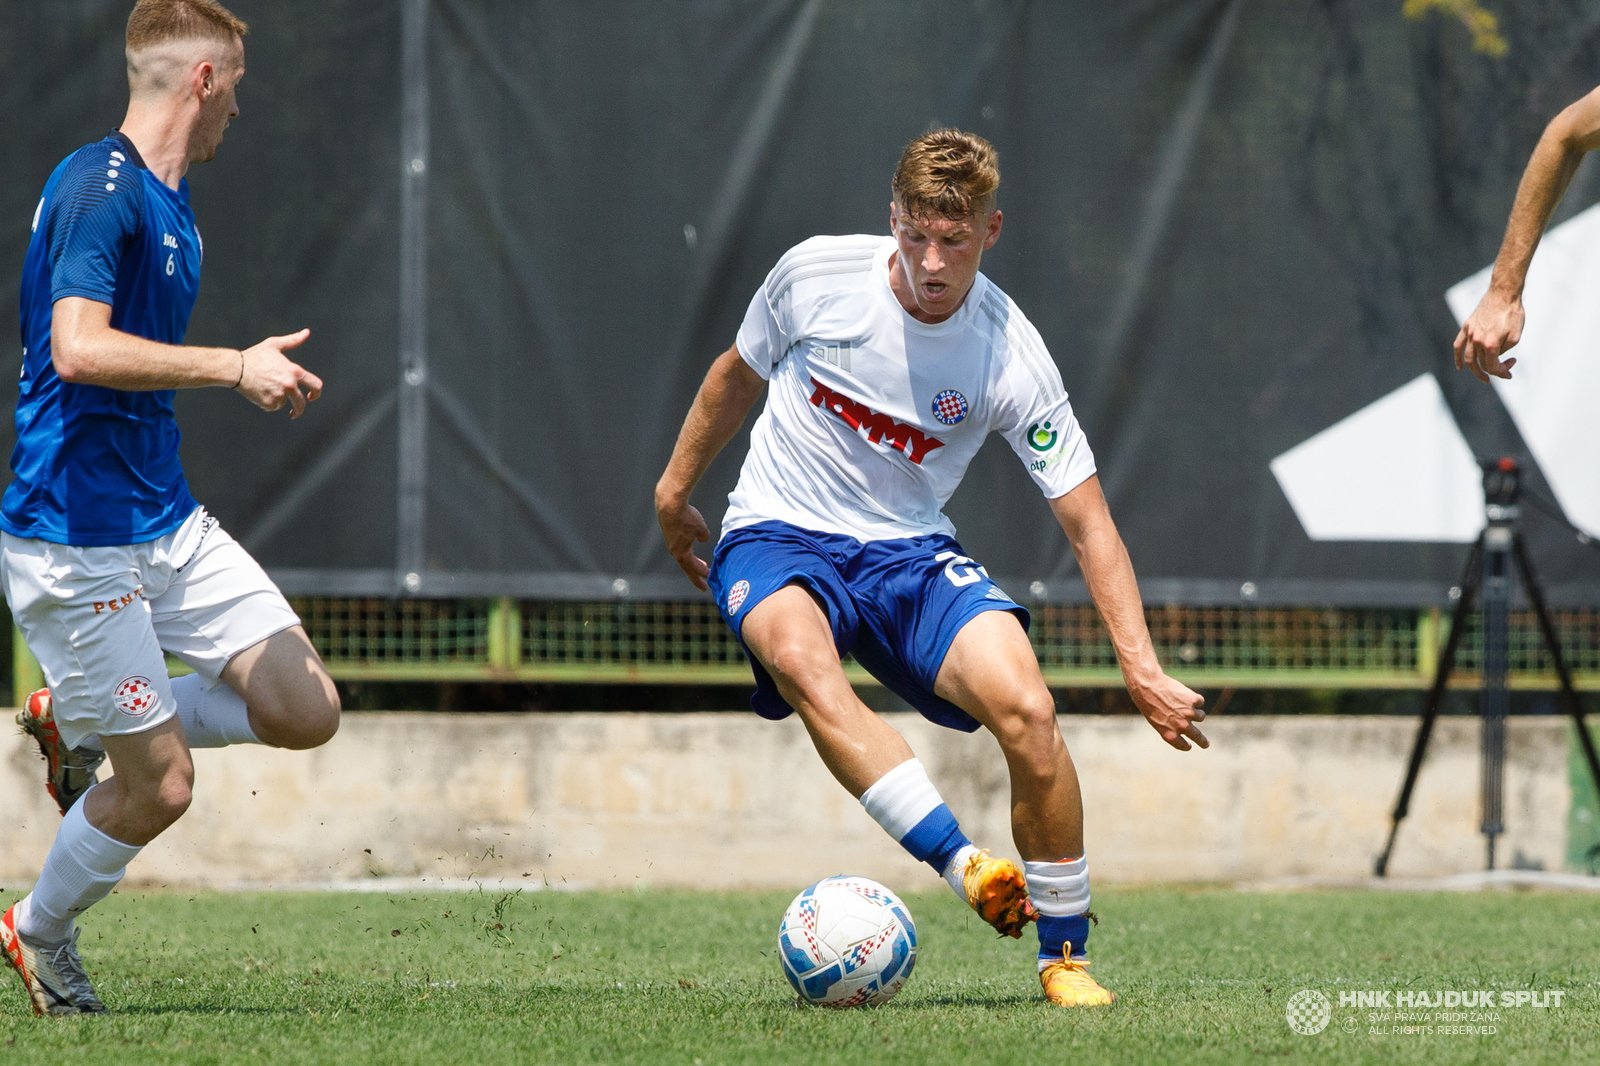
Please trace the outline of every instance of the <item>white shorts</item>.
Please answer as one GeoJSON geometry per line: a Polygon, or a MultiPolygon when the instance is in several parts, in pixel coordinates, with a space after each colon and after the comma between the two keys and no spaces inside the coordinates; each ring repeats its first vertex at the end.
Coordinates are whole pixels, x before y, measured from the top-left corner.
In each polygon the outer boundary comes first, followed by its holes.
{"type": "Polygon", "coordinates": [[[0,577],[12,614],[51,691],[54,717],[66,744],[77,747],[89,735],[123,735],[146,731],[170,719],[176,711],[163,653],[172,653],[213,686],[234,655],[301,622],[279,590],[255,560],[200,507],[176,531],[154,541],[130,546],[76,547],[0,533],[0,577]]]}

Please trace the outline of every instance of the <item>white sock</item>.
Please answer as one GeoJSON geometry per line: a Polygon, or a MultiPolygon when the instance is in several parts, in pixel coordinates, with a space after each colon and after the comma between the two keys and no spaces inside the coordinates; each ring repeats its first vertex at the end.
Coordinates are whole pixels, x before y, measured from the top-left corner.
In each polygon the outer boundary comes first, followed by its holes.
{"type": "Polygon", "coordinates": [[[966,894],[963,876],[964,869],[970,857],[979,850],[976,846],[968,844],[955,853],[949,864],[943,872],[943,877],[960,900],[964,903],[968,902],[966,894]]]}
{"type": "Polygon", "coordinates": [[[1041,947],[1039,970],[1061,959],[1064,941],[1071,941],[1074,957],[1082,956],[1088,936],[1089,924],[1085,917],[1090,905],[1089,877],[1086,857],[1055,862],[1028,861],[1024,863],[1024,875],[1030,897],[1040,914],[1038,929],[1041,947]]]}
{"type": "Polygon", "coordinates": [[[918,759],[912,758],[890,770],[862,794],[860,801],[869,814],[893,838],[918,860],[927,862],[943,876],[964,903],[967,897],[959,875],[952,876],[952,871],[959,869],[973,849],[918,759]]]}
{"type": "Polygon", "coordinates": [[[242,743],[261,744],[249,723],[247,706],[242,698],[223,682],[210,687],[198,673],[172,679],[171,687],[176,703],[176,716],[183,726],[190,748],[213,748],[242,743]]]}
{"type": "Polygon", "coordinates": [[[86,802],[80,799],[66,814],[33,891],[18,906],[17,929],[33,938],[54,942],[70,938],[75,917],[109,894],[124,875],[127,865],[142,849],[116,841],[90,824],[84,813],[86,802]]]}
{"type": "Polygon", "coordinates": [[[944,802],[933,785],[919,759],[912,758],[891,769],[861,795],[860,802],[869,814],[894,840],[899,841],[944,802]]]}
{"type": "Polygon", "coordinates": [[[1043,916],[1072,916],[1084,914],[1090,906],[1089,879],[1086,856],[1075,859],[1056,862],[1042,862],[1028,861],[1024,863],[1024,874],[1030,898],[1043,916]]]}

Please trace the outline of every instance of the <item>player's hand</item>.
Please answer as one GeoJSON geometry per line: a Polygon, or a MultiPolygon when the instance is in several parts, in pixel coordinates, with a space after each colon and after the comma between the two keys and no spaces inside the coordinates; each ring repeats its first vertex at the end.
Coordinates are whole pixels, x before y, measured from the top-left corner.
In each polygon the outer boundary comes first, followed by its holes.
{"type": "Polygon", "coordinates": [[[1204,698],[1162,672],[1151,684],[1130,686],[1129,691],[1139,709],[1151,725],[1169,745],[1181,751],[1191,750],[1191,741],[1202,748],[1209,748],[1209,742],[1196,725],[1207,717],[1203,708],[1204,698]]]}
{"type": "Polygon", "coordinates": [[[310,335],[310,329],[303,329],[293,335],[268,338],[243,352],[242,376],[235,389],[260,408],[269,412],[281,410],[287,403],[292,409],[291,419],[300,417],[307,403],[319,399],[323,386],[321,379],[287,358],[283,353],[302,345],[310,335]]]}
{"type": "Polygon", "coordinates": [[[708,591],[709,565],[694,552],[694,544],[710,541],[709,529],[700,512],[685,501],[667,500],[657,497],[657,517],[670,553],[698,590],[708,591]]]}
{"type": "Polygon", "coordinates": [[[1525,321],[1525,312],[1520,298],[1505,296],[1491,289],[1463,325],[1454,342],[1454,361],[1457,369],[1468,369],[1481,381],[1488,384],[1490,376],[1509,379],[1517,359],[1501,359],[1505,354],[1519,342],[1525,321]]]}

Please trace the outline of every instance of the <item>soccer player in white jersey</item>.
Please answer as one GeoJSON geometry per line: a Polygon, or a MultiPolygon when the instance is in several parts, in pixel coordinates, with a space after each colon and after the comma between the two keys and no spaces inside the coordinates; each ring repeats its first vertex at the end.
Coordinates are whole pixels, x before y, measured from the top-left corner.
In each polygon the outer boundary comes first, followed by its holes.
{"type": "Polygon", "coordinates": [[[889,236],[816,237],[785,253],[753,299],[733,346],[716,360],[698,393],[656,492],[657,513],[669,550],[697,588],[709,589],[751,660],[757,683],[752,708],[773,720],[797,710],[826,766],[892,837],[935,870],[999,932],[1016,937],[1037,918],[1040,980],[1051,1003],[1089,1006],[1113,1000],[1087,973],[1089,887],[1079,784],[1026,631],[1029,616],[962,550],[942,509],[989,432],[999,432],[1022,460],[1065,531],[1116,648],[1129,692],[1164,741],[1181,750],[1208,745],[1196,724],[1205,718],[1200,697],[1163,673],[1148,635],[1134,573],[1095,476],[1094,461],[1046,347],[1017,306],[979,271],[981,256],[1001,235],[997,154],[978,136],[947,128],[910,143],[894,173],[889,236]],[[856,697],[839,665],[846,652],[931,721],[964,731],[986,726],[1000,743],[1011,774],[1013,836],[1025,869],[973,847],[903,738],[856,697]],[[771,386],[709,567],[693,550],[710,532],[689,495],[767,386],[771,386]]]}
{"type": "Polygon", "coordinates": [[[324,744],[337,730],[340,708],[336,690],[291,608],[267,575],[191,496],[179,462],[174,389],[222,385],[271,412],[290,404],[295,418],[321,393],[321,380],[284,356],[309,334],[270,338],[246,350],[183,346],[204,255],[183,176],[192,163],[210,161],[236,108],[235,90],[244,72],[243,23],[214,0],[138,0],[125,32],[131,103],[121,128],[70,155],[51,175],[35,214],[22,285],[23,364],[12,480],[0,505],[0,580],[13,615],[49,686],[31,695],[18,719],[47,759],[47,785],[64,818],[33,891],[0,916],[0,946],[40,1014],[103,1013],[76,947],[75,918],[112,891],[139,850],[181,816],[189,805],[193,778],[190,749],[247,742],[302,749],[324,744]],[[169,681],[164,652],[184,660],[196,673],[169,681]],[[109,756],[115,777],[96,785],[96,768],[109,756]]]}

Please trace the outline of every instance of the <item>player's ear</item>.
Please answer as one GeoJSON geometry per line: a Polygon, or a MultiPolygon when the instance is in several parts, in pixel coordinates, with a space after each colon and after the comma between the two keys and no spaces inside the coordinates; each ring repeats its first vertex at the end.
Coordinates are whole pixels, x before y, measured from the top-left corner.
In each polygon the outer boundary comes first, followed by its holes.
{"type": "Polygon", "coordinates": [[[984,250],[992,248],[997,241],[1001,232],[1003,219],[1002,212],[997,208],[989,214],[987,222],[984,243],[984,250]]]}

